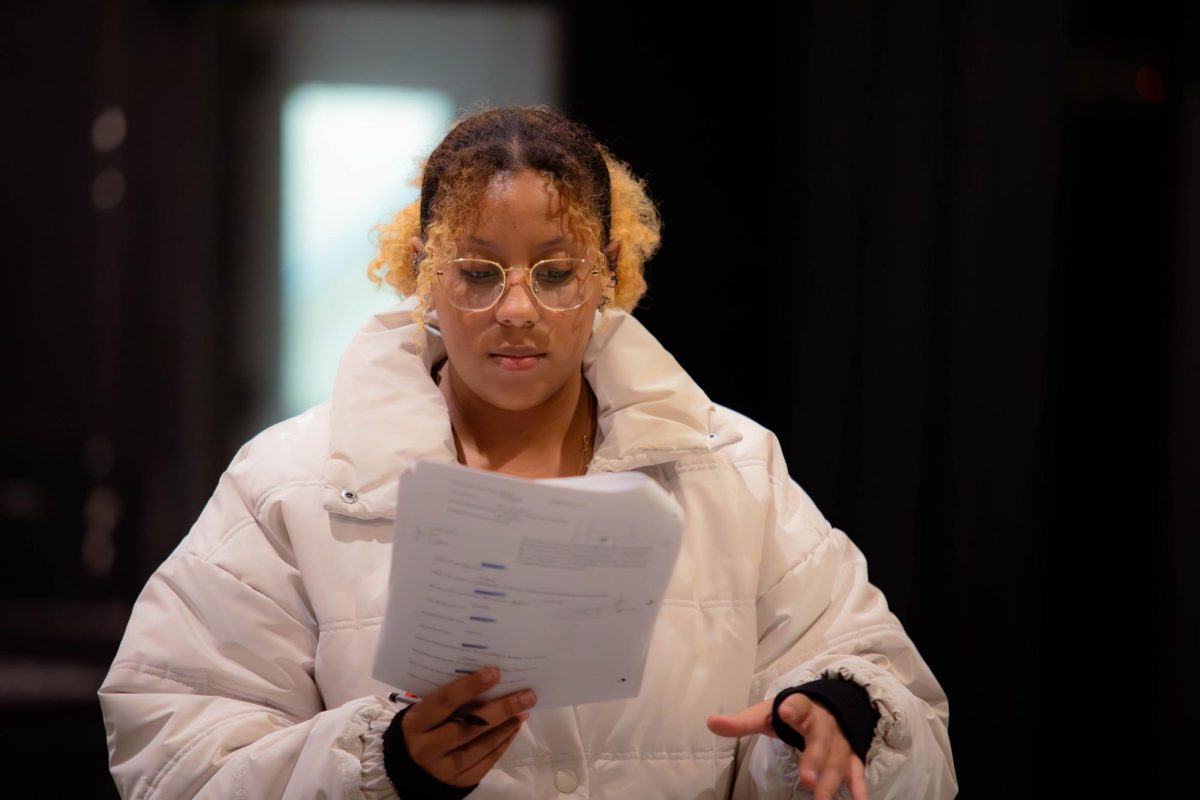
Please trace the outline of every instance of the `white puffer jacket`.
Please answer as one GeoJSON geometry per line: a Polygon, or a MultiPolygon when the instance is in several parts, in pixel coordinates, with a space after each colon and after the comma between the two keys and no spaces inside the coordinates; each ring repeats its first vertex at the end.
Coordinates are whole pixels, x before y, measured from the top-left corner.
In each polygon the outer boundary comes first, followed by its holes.
{"type": "MultiPolygon", "coordinates": [[[[259,433],[236,454],[194,527],[150,579],[137,601],[118,653],[100,690],[114,780],[125,798],[374,798],[394,795],[382,764],[381,734],[397,710],[369,674],[386,597],[398,473],[406,459],[456,460],[447,407],[429,372],[446,351],[433,321],[423,357],[414,353],[411,297],[370,318],[341,360],[332,400],[259,433]]],[[[746,417],[713,403],[636,318],[617,310],[597,319],[584,360],[585,375],[598,398],[598,444],[589,472],[641,469],[672,494],[686,513],[683,546],[656,624],[639,697],[534,713],[471,798],[743,798],[809,796],[795,785],[794,750],[772,737],[725,739],[708,732],[708,715],[736,712],[791,685],[838,674],[864,686],[880,716],[865,767],[871,800],[952,798],[958,790],[947,731],[949,701],[868,574],[863,555],[843,532],[831,526],[789,475],[775,435],[746,417]]]]}

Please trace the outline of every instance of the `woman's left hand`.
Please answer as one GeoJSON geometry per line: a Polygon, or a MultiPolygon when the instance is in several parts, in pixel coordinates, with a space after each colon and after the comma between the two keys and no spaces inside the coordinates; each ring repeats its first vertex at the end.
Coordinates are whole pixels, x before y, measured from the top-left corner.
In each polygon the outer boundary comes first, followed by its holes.
{"type": "MultiPolygon", "coordinates": [[[[798,755],[800,785],[814,792],[814,800],[831,800],[843,783],[849,787],[853,800],[868,800],[863,762],[853,751],[834,716],[823,706],[796,692],[782,702],[779,711],[782,720],[804,737],[806,746],[798,755]]],[[[708,728],[717,735],[730,737],[763,734],[777,738],[770,721],[773,699],[767,699],[733,715],[713,715],[708,718],[708,728]]]]}

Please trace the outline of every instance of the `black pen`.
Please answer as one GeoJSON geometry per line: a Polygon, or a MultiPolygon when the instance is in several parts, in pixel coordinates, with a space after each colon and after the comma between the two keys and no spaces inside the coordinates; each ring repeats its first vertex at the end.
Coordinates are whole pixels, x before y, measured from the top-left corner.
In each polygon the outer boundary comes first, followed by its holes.
{"type": "MultiPolygon", "coordinates": [[[[490,723],[478,716],[464,711],[460,709],[452,714],[448,719],[476,726],[486,726],[490,723]]],[[[391,692],[388,696],[392,702],[410,705],[420,702],[422,698],[421,697],[406,691],[400,691],[398,692],[391,692]]]]}

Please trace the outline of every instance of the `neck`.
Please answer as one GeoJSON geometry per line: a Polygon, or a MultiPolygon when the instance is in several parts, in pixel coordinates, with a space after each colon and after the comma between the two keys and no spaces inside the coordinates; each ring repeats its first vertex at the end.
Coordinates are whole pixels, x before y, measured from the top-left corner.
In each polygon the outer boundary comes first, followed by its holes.
{"type": "Polygon", "coordinates": [[[469,466],[525,477],[553,477],[579,474],[582,442],[586,426],[589,437],[588,458],[594,445],[595,419],[589,420],[589,391],[581,373],[574,375],[561,388],[542,403],[529,409],[508,410],[489,404],[461,383],[448,360],[442,365],[438,378],[439,387],[446,401],[452,424],[462,450],[460,457],[469,466]]]}

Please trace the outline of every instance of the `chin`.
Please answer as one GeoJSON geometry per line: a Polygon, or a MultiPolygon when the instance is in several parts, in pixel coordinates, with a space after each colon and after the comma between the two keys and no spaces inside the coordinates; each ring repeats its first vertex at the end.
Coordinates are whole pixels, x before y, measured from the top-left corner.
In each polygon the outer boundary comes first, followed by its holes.
{"type": "Polygon", "coordinates": [[[524,411],[539,405],[546,401],[554,393],[547,390],[544,384],[539,381],[536,385],[514,385],[520,382],[514,381],[512,386],[496,387],[495,391],[486,396],[487,401],[494,407],[510,411],[524,411]]]}
{"type": "Polygon", "coordinates": [[[514,398],[509,396],[490,401],[493,406],[507,411],[516,412],[525,411],[535,407],[541,403],[545,398],[541,397],[521,398],[514,398]]]}

